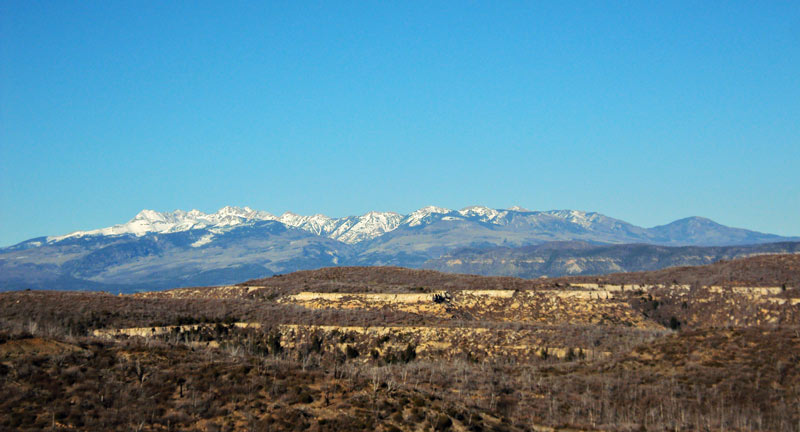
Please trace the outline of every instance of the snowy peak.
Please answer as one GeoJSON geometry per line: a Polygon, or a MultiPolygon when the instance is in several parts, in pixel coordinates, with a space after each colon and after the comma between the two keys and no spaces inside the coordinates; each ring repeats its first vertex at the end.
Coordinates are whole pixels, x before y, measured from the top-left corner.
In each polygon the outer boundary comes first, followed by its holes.
{"type": "Polygon", "coordinates": [[[487,222],[491,221],[497,217],[500,213],[500,211],[483,206],[469,206],[471,207],[466,207],[458,211],[459,214],[466,217],[474,217],[478,218],[482,221],[487,222]]]}
{"type": "Polygon", "coordinates": [[[371,211],[357,218],[347,218],[347,223],[341,225],[341,229],[331,237],[349,244],[357,243],[375,238],[387,232],[392,231],[398,227],[403,219],[402,215],[392,212],[377,212],[371,211]]]}
{"type": "Polygon", "coordinates": [[[302,229],[318,235],[326,236],[336,228],[336,220],[330,218],[324,215],[320,214],[309,216],[303,216],[290,212],[286,212],[277,219],[278,221],[286,225],[302,229]]]}
{"type": "Polygon", "coordinates": [[[434,206],[426,206],[414,212],[415,213],[419,213],[428,214],[437,213],[444,214],[452,212],[452,210],[445,208],[434,206]]]}
{"type": "MultiPolygon", "coordinates": [[[[359,216],[332,218],[322,214],[306,216],[287,211],[278,217],[268,212],[255,210],[249,207],[226,206],[213,213],[208,214],[195,209],[189,211],[177,210],[170,212],[160,212],[149,209],[142,210],[126,223],[110,227],[87,231],[80,231],[61,236],[48,238],[48,242],[59,241],[67,238],[97,235],[109,236],[116,235],[132,235],[141,236],[151,233],[165,233],[178,232],[196,229],[209,229],[216,233],[256,221],[275,220],[285,225],[351,244],[373,239],[402,226],[414,227],[429,224],[439,220],[472,220],[499,225],[505,225],[513,215],[525,210],[517,207],[507,210],[499,210],[477,205],[466,207],[458,211],[436,206],[423,207],[406,216],[393,212],[383,212],[371,211],[359,216]]],[[[571,210],[557,210],[543,213],[586,228],[604,217],[595,213],[587,213],[571,210]]],[[[211,242],[210,237],[205,242],[211,242]]]]}
{"type": "Polygon", "coordinates": [[[321,214],[310,216],[303,216],[288,212],[284,213],[278,220],[279,222],[320,235],[341,241],[345,243],[352,244],[371,239],[393,230],[399,226],[402,216],[393,212],[376,212],[372,211],[360,216],[352,216],[334,219],[321,214]]]}
{"type": "Polygon", "coordinates": [[[152,210],[145,209],[138,213],[134,218],[124,225],[118,225],[110,228],[113,232],[128,233],[139,235],[154,231],[159,232],[166,231],[179,222],[179,218],[174,214],[162,213],[152,210]]]}
{"type": "Polygon", "coordinates": [[[192,229],[197,229],[213,227],[229,227],[260,220],[276,220],[275,216],[265,212],[255,211],[247,207],[242,208],[226,206],[214,213],[208,214],[194,209],[188,212],[181,210],[176,210],[172,212],[163,212],[147,209],[141,211],[125,224],[121,224],[110,227],[87,231],[78,231],[63,236],[53,237],[48,237],[48,242],[58,241],[68,238],[98,235],[110,236],[126,234],[140,236],[150,233],[166,233],[186,231],[192,229]]]}
{"type": "Polygon", "coordinates": [[[153,210],[144,209],[138,213],[131,221],[144,221],[153,222],[162,221],[160,222],[166,221],[166,215],[153,210]]]}
{"type": "Polygon", "coordinates": [[[446,215],[453,212],[452,210],[440,207],[432,206],[427,206],[413,212],[403,220],[402,224],[407,225],[412,227],[422,225],[423,223],[427,223],[435,219],[437,215],[446,215]]]}
{"type": "Polygon", "coordinates": [[[196,211],[194,219],[208,223],[210,225],[227,225],[225,226],[235,225],[249,221],[260,220],[277,220],[275,216],[269,213],[261,211],[256,211],[248,207],[239,208],[239,207],[226,206],[212,214],[206,215],[201,212],[196,211]]]}

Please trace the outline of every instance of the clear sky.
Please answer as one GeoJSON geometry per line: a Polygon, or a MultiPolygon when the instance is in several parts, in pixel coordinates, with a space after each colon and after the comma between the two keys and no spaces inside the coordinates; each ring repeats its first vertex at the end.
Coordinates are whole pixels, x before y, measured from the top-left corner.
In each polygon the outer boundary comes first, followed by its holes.
{"type": "Polygon", "coordinates": [[[697,214],[728,225],[787,235],[800,235],[800,2],[716,2],[495,2],[233,2],[2,1],[0,8],[0,245],[125,222],[143,208],[215,210],[225,205],[245,205],[279,214],[286,211],[344,216],[373,210],[407,212],[431,204],[453,208],[476,204],[498,207],[517,205],[537,210],[569,208],[596,211],[647,227],[697,214]]]}

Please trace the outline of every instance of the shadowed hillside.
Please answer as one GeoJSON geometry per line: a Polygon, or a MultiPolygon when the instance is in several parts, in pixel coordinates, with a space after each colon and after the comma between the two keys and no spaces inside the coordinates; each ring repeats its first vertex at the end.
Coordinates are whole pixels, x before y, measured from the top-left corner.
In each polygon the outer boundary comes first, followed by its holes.
{"type": "Polygon", "coordinates": [[[671,247],[647,244],[600,245],[581,242],[555,242],[539,245],[514,248],[465,249],[449,253],[439,258],[427,261],[422,267],[446,272],[491,275],[504,275],[528,278],[535,278],[543,276],[554,277],[574,275],[596,275],[617,272],[648,271],[678,266],[697,266],[709,264],[722,260],[728,260],[766,254],[800,253],[800,242],[771,243],[759,245],[699,247],[695,246],[671,247]]]}

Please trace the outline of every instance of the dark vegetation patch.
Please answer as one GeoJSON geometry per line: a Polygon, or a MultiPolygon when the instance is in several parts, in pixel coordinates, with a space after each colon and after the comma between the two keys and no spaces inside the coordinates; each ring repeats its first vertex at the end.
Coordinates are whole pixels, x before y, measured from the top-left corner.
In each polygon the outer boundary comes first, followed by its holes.
{"type": "MultiPolygon", "coordinates": [[[[184,344],[158,340],[135,339],[103,343],[81,338],[78,343],[86,348],[79,352],[30,355],[4,360],[0,375],[0,428],[7,430],[72,430],[283,430],[358,431],[368,429],[410,428],[426,424],[440,427],[446,423],[444,406],[418,390],[385,384],[388,374],[370,375],[367,367],[349,366],[332,357],[309,363],[297,360],[288,355],[262,353],[257,355],[231,350],[197,350],[184,344]],[[417,417],[409,419],[402,415],[405,400],[423,398],[417,417]]],[[[4,345],[28,337],[3,334],[4,345]]],[[[477,417],[477,409],[460,405],[459,410],[477,417]]],[[[64,343],[49,338],[48,343],[64,343]]]]}
{"type": "Polygon", "coordinates": [[[281,295],[296,293],[302,291],[325,292],[363,292],[386,293],[423,293],[435,290],[450,290],[471,289],[475,290],[492,289],[532,289],[542,285],[542,282],[509,277],[490,277],[445,273],[429,270],[421,270],[398,267],[334,267],[308,271],[302,271],[244,282],[241,286],[266,286],[270,292],[275,292],[281,295]]]}
{"type": "Polygon", "coordinates": [[[318,325],[333,323],[340,325],[390,325],[394,323],[419,324],[426,322],[425,318],[416,314],[399,311],[382,311],[368,310],[346,311],[334,309],[311,310],[298,306],[256,301],[251,299],[173,298],[151,298],[135,296],[117,296],[100,292],[38,291],[19,291],[0,294],[0,323],[23,331],[30,325],[36,325],[39,330],[70,334],[77,336],[86,335],[94,329],[177,325],[207,323],[257,322],[272,325],[284,323],[318,325]]]}
{"type": "Polygon", "coordinates": [[[723,260],[709,265],[699,266],[673,267],[655,271],[627,273],[618,273],[599,276],[594,276],[559,278],[558,281],[577,281],[616,284],[666,284],[675,283],[679,284],[733,286],[782,286],[800,291],[800,254],[784,254],[782,255],[765,255],[733,260],[723,260]]]}
{"type": "MultiPolygon", "coordinates": [[[[516,298],[495,304],[490,312],[474,310],[450,320],[384,309],[309,309],[275,301],[280,293],[305,291],[374,292],[436,292],[461,289],[519,289],[566,286],[564,281],[525,281],[506,278],[483,278],[387,268],[374,271],[362,269],[328,269],[254,281],[270,287],[237,298],[118,296],[100,293],[26,291],[0,294],[0,430],[55,430],[226,431],[247,430],[376,431],[417,430],[500,431],[535,430],[541,426],[587,430],[681,430],[796,431],[800,421],[800,306],[787,303],[766,304],[694,287],[683,295],[668,289],[624,292],[617,301],[655,326],[638,328],[598,312],[597,320],[573,324],[566,319],[554,324],[503,322],[516,298]],[[430,348],[417,332],[368,334],[354,329],[388,325],[456,328],[464,333],[449,338],[452,350],[430,348]],[[168,325],[170,331],[143,337],[95,338],[92,330],[168,325]],[[526,331],[536,343],[522,355],[499,352],[499,347],[526,331]],[[286,333],[280,324],[301,324],[305,330],[286,333]],[[239,328],[236,322],[257,322],[259,328],[239,328]],[[309,325],[349,327],[323,331],[309,325]]],[[[788,285],[781,299],[792,299],[797,258],[758,257],[740,262],[645,275],[653,280],[637,280],[631,275],[607,275],[606,283],[717,283],[770,285],[781,279],[788,285]]],[[[560,300],[545,298],[536,314],[554,313],[560,300]]]]}

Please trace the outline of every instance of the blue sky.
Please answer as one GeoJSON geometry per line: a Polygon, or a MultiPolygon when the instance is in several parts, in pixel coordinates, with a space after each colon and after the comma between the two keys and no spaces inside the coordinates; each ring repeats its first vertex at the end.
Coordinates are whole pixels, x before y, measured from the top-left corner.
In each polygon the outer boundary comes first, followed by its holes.
{"type": "Polygon", "coordinates": [[[125,222],[143,208],[215,210],[225,205],[246,205],[275,213],[286,211],[342,216],[380,209],[404,213],[429,204],[458,208],[476,203],[499,208],[518,205],[537,210],[568,208],[600,212],[648,227],[697,214],[725,224],[786,235],[800,235],[800,6],[797,2],[338,2],[53,2],[1,1],[0,10],[0,244],[125,222]]]}

